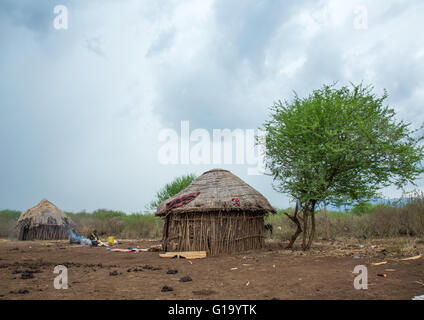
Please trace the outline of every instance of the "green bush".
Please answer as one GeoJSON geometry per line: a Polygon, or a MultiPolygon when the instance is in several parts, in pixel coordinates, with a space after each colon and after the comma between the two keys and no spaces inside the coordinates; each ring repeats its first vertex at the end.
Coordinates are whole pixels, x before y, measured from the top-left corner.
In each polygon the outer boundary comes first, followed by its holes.
{"type": "Polygon", "coordinates": [[[128,215],[123,212],[103,209],[99,209],[91,213],[84,212],[76,213],[65,212],[72,219],[76,226],[76,229],[83,235],[88,236],[94,230],[96,230],[97,234],[101,237],[115,236],[117,238],[135,239],[148,238],[158,238],[162,236],[163,221],[158,217],[154,216],[154,214],[133,213],[128,215]]]}
{"type": "Polygon", "coordinates": [[[13,210],[0,210],[0,219],[4,219],[8,220],[12,219],[16,221],[17,221],[22,212],[21,211],[13,210]]]}
{"type": "Polygon", "coordinates": [[[16,228],[15,230],[16,223],[18,219],[21,214],[21,212],[16,210],[1,210],[0,213],[0,237],[5,238],[16,237],[16,228]]]}
{"type": "Polygon", "coordinates": [[[358,216],[361,216],[365,214],[370,213],[376,208],[376,205],[374,205],[368,202],[364,202],[356,205],[350,210],[351,213],[358,216]]]}
{"type": "Polygon", "coordinates": [[[160,190],[156,194],[153,200],[146,207],[151,210],[158,207],[160,203],[174,196],[187,187],[197,178],[197,174],[191,173],[173,179],[172,181],[168,183],[160,190]]]}
{"type": "Polygon", "coordinates": [[[98,209],[92,213],[92,217],[94,218],[101,219],[122,218],[126,216],[125,212],[117,211],[102,209],[98,209]]]}
{"type": "Polygon", "coordinates": [[[157,217],[153,214],[129,214],[124,219],[124,225],[122,233],[123,237],[128,238],[159,238],[162,236],[163,222],[161,218],[157,217]]]}

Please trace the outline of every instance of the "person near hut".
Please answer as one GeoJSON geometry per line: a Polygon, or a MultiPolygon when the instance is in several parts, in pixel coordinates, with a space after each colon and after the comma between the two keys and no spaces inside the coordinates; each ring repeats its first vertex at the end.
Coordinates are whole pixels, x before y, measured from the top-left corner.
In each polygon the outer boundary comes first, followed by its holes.
{"type": "Polygon", "coordinates": [[[97,230],[93,230],[88,238],[89,239],[91,240],[92,246],[98,246],[100,242],[99,238],[97,234],[97,230]]]}

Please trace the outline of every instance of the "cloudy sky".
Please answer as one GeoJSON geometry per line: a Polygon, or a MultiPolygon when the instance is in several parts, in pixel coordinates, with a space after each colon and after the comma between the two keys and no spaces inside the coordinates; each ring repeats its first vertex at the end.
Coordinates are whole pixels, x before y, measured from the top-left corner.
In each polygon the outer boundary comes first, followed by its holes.
{"type": "MultiPolygon", "coordinates": [[[[181,120],[190,120],[190,131],[200,128],[212,133],[213,129],[257,129],[267,117],[268,109],[277,99],[291,98],[293,90],[302,96],[326,83],[337,81],[343,85],[363,81],[374,85],[378,95],[386,88],[390,94],[389,103],[398,112],[398,118],[411,122],[415,128],[424,123],[424,44],[421,33],[424,28],[424,2],[420,0],[320,1],[240,1],[224,0],[172,1],[38,0],[1,0],[0,8],[0,209],[27,209],[46,197],[64,210],[75,211],[105,208],[136,212],[141,211],[162,185],[174,177],[189,172],[201,173],[217,164],[160,164],[158,153],[164,142],[159,141],[160,132],[167,128],[180,131],[181,120]],[[55,29],[53,22],[58,15],[53,10],[58,4],[67,7],[67,29],[55,29]]],[[[289,205],[288,198],[272,190],[271,177],[248,175],[248,164],[223,165],[264,194],[274,206],[285,207],[289,205]]],[[[387,196],[397,195],[393,189],[385,190],[387,196]]]]}

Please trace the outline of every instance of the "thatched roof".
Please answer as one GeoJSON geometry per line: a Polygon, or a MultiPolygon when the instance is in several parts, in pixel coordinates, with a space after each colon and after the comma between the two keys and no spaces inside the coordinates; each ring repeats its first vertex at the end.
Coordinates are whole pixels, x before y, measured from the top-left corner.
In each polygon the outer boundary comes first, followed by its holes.
{"type": "Polygon", "coordinates": [[[171,213],[208,212],[219,211],[244,211],[268,213],[269,212],[274,213],[275,211],[265,197],[249,185],[229,171],[221,169],[214,169],[204,173],[199,177],[193,181],[190,185],[175,196],[161,203],[157,209],[156,215],[161,216],[171,213]],[[181,195],[200,192],[198,196],[192,201],[180,207],[166,211],[166,204],[181,195]],[[240,205],[233,203],[232,198],[239,198],[240,205]]]}
{"type": "Polygon", "coordinates": [[[73,224],[69,217],[65,215],[63,211],[47,200],[43,199],[39,204],[29,209],[22,213],[18,220],[18,225],[24,224],[30,227],[36,227],[41,225],[60,226],[68,226],[73,224]]]}

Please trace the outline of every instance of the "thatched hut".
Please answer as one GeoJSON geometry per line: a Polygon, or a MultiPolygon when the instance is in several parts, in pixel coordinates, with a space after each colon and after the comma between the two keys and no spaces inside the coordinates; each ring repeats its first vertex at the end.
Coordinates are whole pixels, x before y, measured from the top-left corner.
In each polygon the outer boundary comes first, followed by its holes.
{"type": "Polygon", "coordinates": [[[19,218],[17,223],[18,239],[21,240],[51,240],[68,239],[71,231],[74,225],[68,216],[65,215],[63,211],[44,198],[38,205],[25,211],[19,218]]]}
{"type": "Polygon", "coordinates": [[[264,244],[264,216],[268,213],[274,213],[275,211],[264,196],[229,171],[221,169],[214,169],[204,173],[183,190],[175,196],[163,202],[158,206],[156,215],[165,219],[162,244],[165,251],[206,251],[212,255],[223,253],[231,253],[263,248],[264,244]]]}

